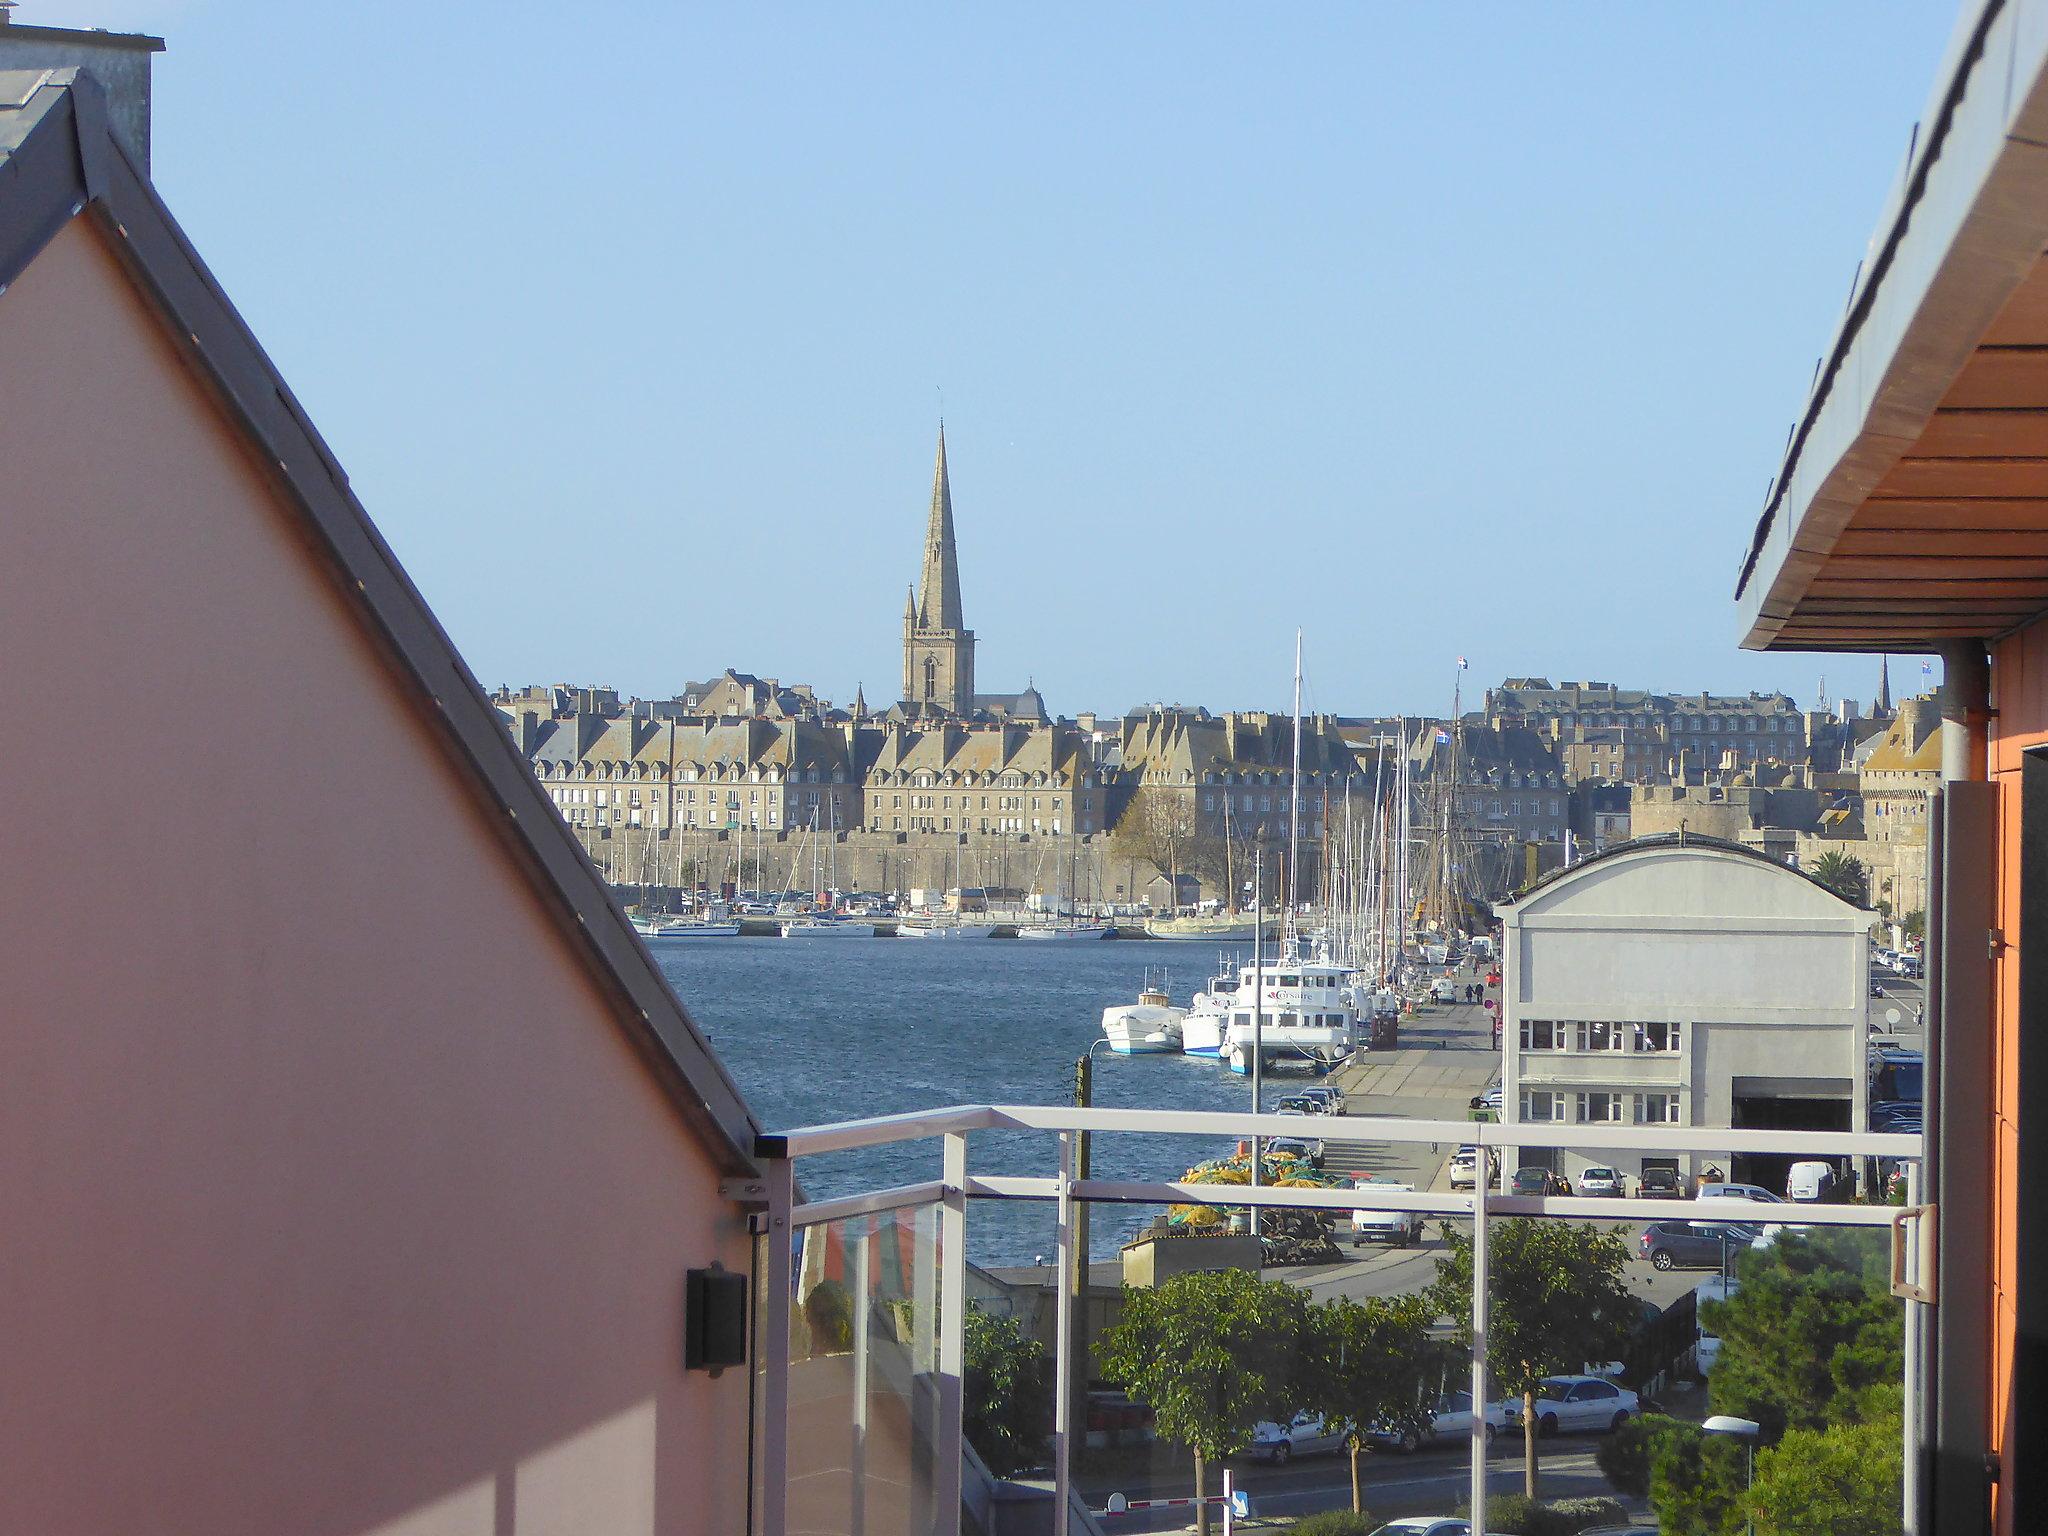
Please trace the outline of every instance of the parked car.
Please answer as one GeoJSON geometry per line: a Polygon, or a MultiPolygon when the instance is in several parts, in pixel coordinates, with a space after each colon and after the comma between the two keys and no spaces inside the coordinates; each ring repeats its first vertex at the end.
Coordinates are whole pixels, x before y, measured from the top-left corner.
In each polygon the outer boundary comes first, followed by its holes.
{"type": "Polygon", "coordinates": [[[1497,1173],[1497,1164],[1491,1153],[1483,1153],[1481,1148],[1465,1145],[1454,1152],[1449,1163],[1449,1185],[1452,1189],[1471,1188],[1475,1185],[1475,1172],[1481,1156],[1485,1156],[1489,1174],[1489,1186],[1497,1173]]]}
{"type": "Polygon", "coordinates": [[[1255,1428],[1248,1453],[1253,1459],[1284,1465],[1296,1455],[1329,1454],[1344,1448],[1349,1438],[1340,1425],[1318,1414],[1298,1413],[1286,1426],[1264,1421],[1255,1428]]]}
{"type": "Polygon", "coordinates": [[[1270,1155],[1290,1155],[1306,1161],[1320,1169],[1325,1155],[1325,1145],[1320,1138],[1294,1137],[1273,1138],[1266,1143],[1265,1150],[1270,1155]]]}
{"type": "MultiPolygon", "coordinates": [[[[1640,1410],[1636,1393],[1594,1376],[1562,1376],[1542,1380],[1533,1406],[1539,1433],[1546,1436],[1561,1432],[1584,1431],[1611,1431],[1618,1428],[1640,1410]]],[[[1505,1400],[1503,1405],[1509,1425],[1517,1429],[1521,1426],[1522,1403],[1518,1396],[1505,1400]]]]}
{"type": "Polygon", "coordinates": [[[1681,1221],[1662,1221],[1648,1224],[1638,1237],[1638,1254],[1662,1272],[1677,1268],[1721,1268],[1725,1254],[1753,1244],[1761,1229],[1757,1227],[1727,1223],[1696,1223],[1681,1221]]]}
{"type": "MultiPolygon", "coordinates": [[[[1420,1212],[1379,1210],[1360,1208],[1353,1211],[1352,1247],[1359,1248],[1369,1241],[1384,1242],[1403,1248],[1421,1239],[1426,1218],[1420,1212]]],[[[1413,1193],[1412,1185],[1379,1181],[1360,1183],[1357,1188],[1359,1198],[1368,1200],[1374,1190],[1396,1193],[1413,1193]]]]}
{"type": "Polygon", "coordinates": [[[1515,1174],[1510,1192],[1514,1195],[1544,1197],[1570,1194],[1570,1187],[1568,1182],[1551,1170],[1538,1167],[1521,1167],[1515,1174]]]}
{"type": "MultiPolygon", "coordinates": [[[[1434,1441],[1454,1439],[1468,1441],[1473,1431],[1474,1419],[1469,1391],[1445,1393],[1433,1410],[1428,1427],[1421,1432],[1381,1426],[1366,1432],[1365,1441],[1375,1448],[1410,1453],[1434,1441]]],[[[1489,1443],[1506,1425],[1505,1413],[1498,1403],[1485,1405],[1484,1434],[1489,1443]]]]}
{"type": "Polygon", "coordinates": [[[1423,1516],[1401,1518],[1377,1527],[1370,1536],[1470,1536],[1470,1525],[1464,1518],[1423,1516]]]}
{"type": "Polygon", "coordinates": [[[1582,1196],[1626,1197],[1626,1178],[1612,1167],[1595,1165],[1584,1168],[1580,1171],[1577,1188],[1582,1196]]]}
{"type": "Polygon", "coordinates": [[[1297,1090],[1290,1097],[1312,1101],[1321,1107],[1321,1112],[1333,1114],[1343,1114],[1346,1100],[1342,1090],[1334,1085],[1322,1084],[1297,1090]]]}
{"type": "Polygon", "coordinates": [[[1678,1200],[1683,1198],[1682,1182],[1676,1170],[1662,1167],[1645,1166],[1638,1177],[1637,1198],[1678,1200]]]}
{"type": "Polygon", "coordinates": [[[1783,1203],[1783,1197],[1761,1186],[1746,1183],[1728,1182],[1703,1182],[1698,1188],[1698,1199],[1718,1198],[1741,1199],[1759,1203],[1783,1203]]]}
{"type": "Polygon", "coordinates": [[[1298,1093],[1281,1098],[1273,1107],[1273,1112],[1280,1114],[1319,1114],[1324,1112],[1319,1103],[1298,1093]]]}

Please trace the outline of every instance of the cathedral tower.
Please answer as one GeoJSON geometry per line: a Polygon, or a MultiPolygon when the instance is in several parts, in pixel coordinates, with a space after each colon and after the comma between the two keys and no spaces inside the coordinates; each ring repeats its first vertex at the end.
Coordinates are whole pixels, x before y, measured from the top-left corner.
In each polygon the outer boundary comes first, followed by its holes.
{"type": "Polygon", "coordinates": [[[902,697],[907,704],[965,716],[974,709],[974,634],[964,627],[944,434],[941,423],[920,588],[910,595],[904,619],[904,677],[902,697]]]}

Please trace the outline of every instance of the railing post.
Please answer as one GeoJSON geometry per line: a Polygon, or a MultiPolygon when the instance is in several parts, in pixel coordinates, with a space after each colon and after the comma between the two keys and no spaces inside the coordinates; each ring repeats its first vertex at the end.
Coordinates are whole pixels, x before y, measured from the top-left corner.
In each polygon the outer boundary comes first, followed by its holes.
{"type": "Polygon", "coordinates": [[[1486,1414],[1488,1397],[1487,1332],[1489,1309],[1489,1251],[1487,1225],[1487,1199],[1490,1182],[1490,1147],[1482,1140],[1476,1162],[1472,1206],[1472,1243],[1471,1396],[1475,1422],[1470,1452],[1470,1528],[1473,1536],[1485,1536],[1485,1515],[1487,1460],[1486,1414]]]}
{"type": "Polygon", "coordinates": [[[852,1222],[853,1270],[853,1328],[852,1429],[849,1528],[850,1536],[865,1536],[865,1455],[867,1438],[872,1331],[872,1280],[876,1217],[864,1216],[852,1222]]]}
{"type": "Polygon", "coordinates": [[[792,1163],[787,1159],[760,1159],[766,1198],[764,1249],[759,1327],[761,1349],[760,1536],[786,1536],[788,1479],[788,1423],[793,1242],[791,1219],[793,1187],[792,1163]]]}
{"type": "Polygon", "coordinates": [[[938,1417],[934,1439],[934,1530],[941,1536],[959,1536],[961,1517],[963,1375],[964,1371],[965,1238],[967,1139],[963,1132],[949,1132],[944,1139],[942,1179],[946,1187],[940,1211],[938,1324],[938,1417]]]}
{"type": "MultiPolygon", "coordinates": [[[[1056,1346],[1053,1448],[1054,1452],[1054,1533],[1064,1536],[1069,1526],[1072,1439],[1075,1431],[1073,1394],[1075,1329],[1073,1286],[1068,1282],[1076,1264],[1073,1186],[1076,1175],[1077,1142],[1080,1133],[1065,1131],[1059,1133],[1060,1159],[1059,1190],[1056,1203],[1058,1273],[1062,1279],[1055,1289],[1055,1328],[1056,1346]]],[[[1080,1254],[1077,1259],[1085,1275],[1089,1256],[1080,1254]]],[[[1085,1435],[1085,1418],[1080,1431],[1085,1435]]]]}
{"type": "MultiPolygon", "coordinates": [[[[1905,1536],[1921,1536],[1921,1452],[1925,1437],[1922,1359],[1927,1313],[1920,1302],[1909,1298],[1903,1302],[1903,1428],[1902,1525],[1905,1536]]],[[[1909,1286],[1921,1285],[1919,1232],[1916,1220],[1904,1254],[1904,1278],[1909,1286]]],[[[1904,1165],[1906,1208],[1918,1208],[1922,1194],[1919,1163],[1913,1161],[1904,1165]]]]}

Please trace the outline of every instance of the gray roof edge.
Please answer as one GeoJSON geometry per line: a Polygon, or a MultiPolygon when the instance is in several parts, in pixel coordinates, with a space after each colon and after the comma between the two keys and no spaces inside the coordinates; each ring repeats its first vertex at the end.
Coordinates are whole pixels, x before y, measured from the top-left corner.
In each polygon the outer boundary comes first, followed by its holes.
{"type": "Polygon", "coordinates": [[[109,132],[97,83],[82,75],[38,93],[39,118],[0,161],[0,293],[81,207],[100,220],[128,269],[163,313],[174,343],[182,345],[273,474],[277,488],[304,516],[344,593],[414,695],[561,929],[602,985],[613,1011],[722,1167],[749,1174],[759,1127],[741,1092],[670,986],[569,828],[563,823],[484,692],[348,486],[346,477],[282,378],[148,181],[109,132]]]}
{"type": "Polygon", "coordinates": [[[1536,896],[1594,866],[1632,854],[1662,851],[1691,850],[1737,855],[1809,883],[1857,913],[1875,910],[1855,906],[1809,873],[1746,844],[1690,833],[1665,833],[1636,838],[1610,846],[1563,868],[1550,871],[1508,901],[1495,904],[1497,914],[1519,909],[1536,896]]]}
{"type": "Polygon", "coordinates": [[[162,38],[148,34],[114,32],[97,29],[58,28],[18,22],[4,23],[5,28],[0,37],[18,37],[36,41],[76,45],[82,40],[89,46],[153,53],[166,51],[166,41],[162,38]]]}

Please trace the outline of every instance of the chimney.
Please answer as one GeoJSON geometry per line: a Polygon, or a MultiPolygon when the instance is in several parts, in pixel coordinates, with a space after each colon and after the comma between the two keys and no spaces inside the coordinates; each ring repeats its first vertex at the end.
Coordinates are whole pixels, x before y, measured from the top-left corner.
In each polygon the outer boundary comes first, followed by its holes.
{"type": "Polygon", "coordinates": [[[92,76],[104,91],[112,133],[146,177],[150,172],[151,55],[164,51],[164,40],[152,36],[27,25],[12,21],[13,0],[0,0],[0,70],[38,70],[75,67],[92,76]]]}

